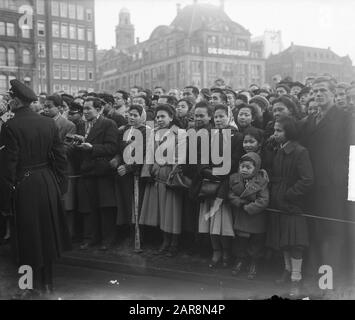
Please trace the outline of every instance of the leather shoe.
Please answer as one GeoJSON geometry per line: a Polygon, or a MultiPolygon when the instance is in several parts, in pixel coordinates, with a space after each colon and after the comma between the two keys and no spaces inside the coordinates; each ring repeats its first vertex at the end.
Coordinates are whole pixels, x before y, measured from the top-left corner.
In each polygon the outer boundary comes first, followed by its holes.
{"type": "Polygon", "coordinates": [[[238,276],[242,270],[244,266],[244,264],[242,260],[237,260],[232,268],[232,275],[234,276],[238,276]]]}
{"type": "Polygon", "coordinates": [[[249,268],[247,278],[250,280],[254,280],[256,278],[257,272],[257,264],[254,262],[252,262],[249,268]]]}

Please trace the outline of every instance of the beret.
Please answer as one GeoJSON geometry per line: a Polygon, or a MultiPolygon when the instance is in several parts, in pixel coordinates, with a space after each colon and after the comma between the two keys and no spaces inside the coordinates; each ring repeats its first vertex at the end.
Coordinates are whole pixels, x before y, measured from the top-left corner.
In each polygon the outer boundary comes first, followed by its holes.
{"type": "Polygon", "coordinates": [[[33,90],[18,80],[14,79],[10,81],[11,87],[9,91],[11,95],[29,103],[36,101],[37,101],[37,97],[33,90]]]}

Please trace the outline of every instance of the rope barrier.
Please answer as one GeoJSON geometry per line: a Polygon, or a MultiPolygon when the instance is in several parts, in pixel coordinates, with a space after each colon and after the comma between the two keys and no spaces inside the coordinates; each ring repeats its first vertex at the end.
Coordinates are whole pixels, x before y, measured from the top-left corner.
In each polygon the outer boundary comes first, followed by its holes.
{"type": "MultiPolygon", "coordinates": [[[[309,213],[303,213],[298,215],[308,218],[310,218],[322,220],[336,222],[344,223],[353,224],[355,225],[355,221],[347,220],[332,218],[324,217],[320,216],[316,216],[309,213]]],[[[266,211],[277,214],[292,215],[294,214],[288,213],[280,210],[268,208],[267,207],[266,211]]]]}

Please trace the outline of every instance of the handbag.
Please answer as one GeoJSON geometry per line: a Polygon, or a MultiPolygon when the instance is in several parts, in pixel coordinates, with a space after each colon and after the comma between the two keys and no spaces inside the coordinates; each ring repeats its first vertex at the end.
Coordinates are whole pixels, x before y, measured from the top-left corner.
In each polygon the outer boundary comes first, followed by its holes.
{"type": "Polygon", "coordinates": [[[176,189],[189,189],[192,183],[192,180],[184,175],[183,175],[181,167],[177,164],[170,173],[167,179],[166,184],[169,188],[176,189]]]}
{"type": "Polygon", "coordinates": [[[201,184],[200,191],[198,195],[198,197],[205,198],[213,198],[217,196],[217,193],[220,183],[219,181],[214,181],[207,179],[203,179],[201,184]]]}

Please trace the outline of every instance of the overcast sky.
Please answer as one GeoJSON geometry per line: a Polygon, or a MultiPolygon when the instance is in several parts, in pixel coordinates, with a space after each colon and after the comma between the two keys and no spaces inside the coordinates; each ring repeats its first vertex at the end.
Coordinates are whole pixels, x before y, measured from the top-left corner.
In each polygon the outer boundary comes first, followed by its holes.
{"type": "MultiPolygon", "coordinates": [[[[281,30],[284,48],[288,47],[293,40],[294,44],[326,48],[330,47],[336,53],[342,56],[349,54],[355,65],[355,0],[225,0],[225,10],[231,19],[239,23],[251,32],[253,36],[261,35],[265,29],[281,30]]],[[[193,0],[96,0],[96,42],[99,49],[108,49],[115,45],[115,27],[118,23],[118,13],[123,6],[131,11],[131,20],[135,27],[135,36],[139,37],[141,41],[147,40],[156,26],[161,25],[169,25],[176,15],[176,3],[181,3],[182,7],[193,3],[193,0]]],[[[219,5],[219,0],[198,0],[199,3],[207,3],[219,5]]]]}

